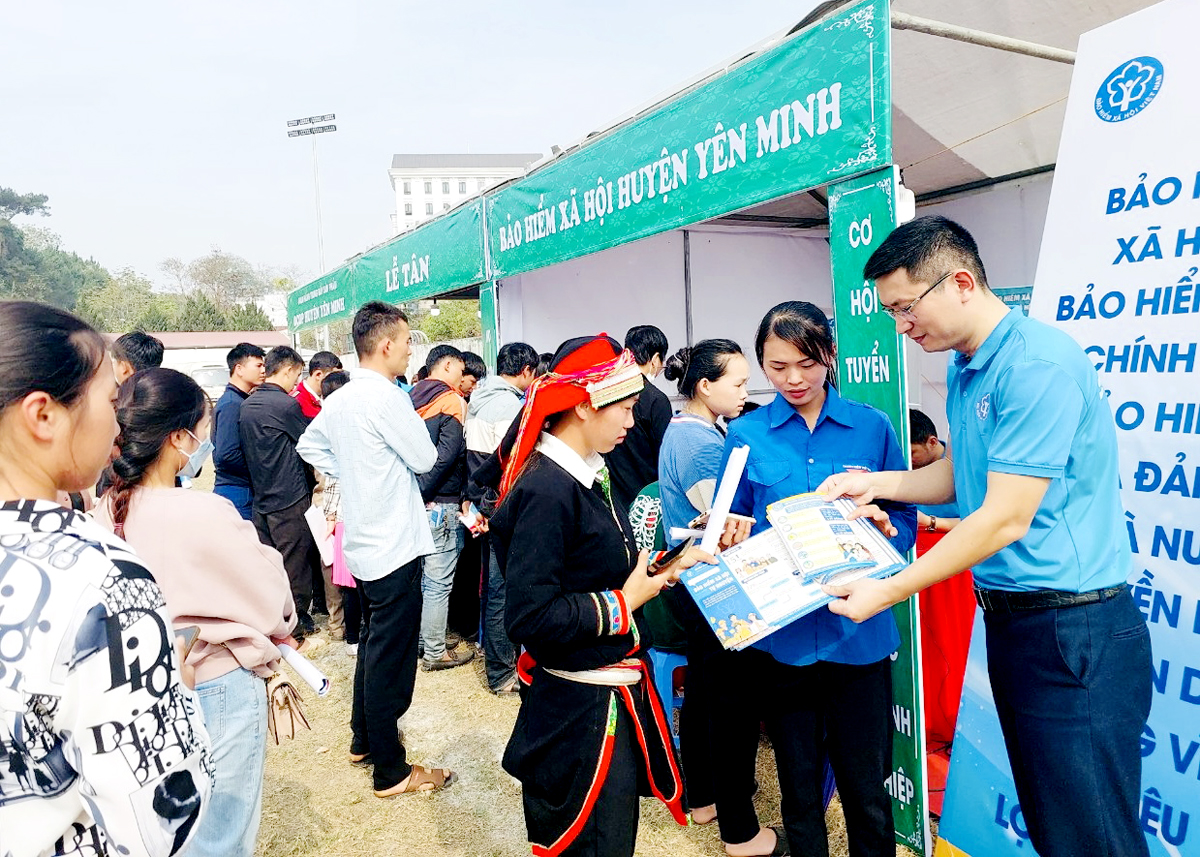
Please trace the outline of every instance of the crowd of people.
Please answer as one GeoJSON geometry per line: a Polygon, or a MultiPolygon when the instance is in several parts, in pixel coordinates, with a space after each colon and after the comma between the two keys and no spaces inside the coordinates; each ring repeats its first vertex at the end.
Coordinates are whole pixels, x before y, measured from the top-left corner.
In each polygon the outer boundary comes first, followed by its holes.
{"type": "Polygon", "coordinates": [[[839,394],[831,320],[815,304],[790,300],[768,310],[757,327],[752,355],[775,392],[761,407],[749,401],[750,357],[735,340],[709,339],[673,351],[658,326],[632,326],[621,343],[604,334],[573,337],[548,355],[517,341],[500,347],[495,369],[448,344],[432,347],[410,386],[410,321],[398,307],[376,300],[357,310],[352,331],[358,366],[346,371],[337,355],[241,344],[228,353],[229,385],[214,405],[189,376],[161,367],[162,345],[143,332],[107,342],[71,314],[31,302],[0,303],[0,787],[0,854],[252,855],[261,813],[267,709],[264,680],[278,670],[281,644],[303,649],[326,613],[325,634],[357,656],[345,761],[371,769],[376,798],[444,790],[459,778],[453,770],[410,759],[398,721],[412,705],[418,671],[458,668],[482,653],[489,690],[521,701],[501,765],[520,783],[528,838],[534,855],[633,855],[641,796],[658,798],[678,823],[716,824],[729,857],[827,852],[823,783],[833,769],[853,857],[893,855],[891,661],[900,639],[889,606],[968,567],[973,569],[988,635],[989,673],[1031,843],[1043,855],[1147,855],[1138,817],[1140,734],[1150,703],[1149,633],[1128,591],[1113,420],[1085,355],[1066,335],[1009,309],[990,291],[973,237],[952,220],[924,216],[893,231],[865,267],[897,329],[927,351],[951,351],[948,446],[925,414],[911,413],[911,470],[887,415],[839,394]],[[918,527],[947,535],[895,577],[826,587],[837,600],[739,651],[725,649],[678,578],[688,567],[717,560],[695,546],[661,569],[657,561],[712,504],[733,449],[750,448],[728,521],[718,521],[721,551],[767,528],[766,506],[803,491],[850,497],[901,553],[913,545],[918,527]],[[655,645],[687,654],[686,692],[677,748],[647,653],[655,645]],[[775,756],[783,825],[764,826],[755,811],[757,746],[764,728],[775,756]],[[451,629],[456,591],[475,592],[465,628],[451,629]],[[211,457],[214,492],[185,488],[211,457]],[[661,372],[677,385],[677,405],[652,382],[661,372]],[[174,634],[195,629],[187,651],[174,634]]]}

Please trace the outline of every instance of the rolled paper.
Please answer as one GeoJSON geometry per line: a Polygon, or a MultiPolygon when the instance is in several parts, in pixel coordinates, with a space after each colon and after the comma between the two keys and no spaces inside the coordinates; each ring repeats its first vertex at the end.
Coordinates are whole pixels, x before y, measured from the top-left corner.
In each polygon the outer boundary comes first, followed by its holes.
{"type": "Polygon", "coordinates": [[[750,446],[744,445],[732,449],[721,479],[717,494],[711,508],[708,522],[700,548],[711,555],[716,554],[737,487],[740,483],[750,450],[750,446]]]}
{"type": "Polygon", "coordinates": [[[331,684],[329,679],[310,661],[290,646],[286,644],[279,644],[278,647],[284,659],[306,683],[317,693],[318,697],[323,697],[328,694],[331,684]]]}

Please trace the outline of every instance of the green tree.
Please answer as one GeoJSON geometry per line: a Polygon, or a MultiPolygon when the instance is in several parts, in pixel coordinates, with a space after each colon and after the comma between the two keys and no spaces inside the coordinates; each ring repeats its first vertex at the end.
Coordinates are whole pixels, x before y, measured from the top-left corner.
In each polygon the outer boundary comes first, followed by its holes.
{"type": "Polygon", "coordinates": [[[235,305],[227,314],[230,329],[238,331],[272,331],[274,327],[269,318],[263,310],[251,301],[246,303],[235,305]]]}
{"type": "Polygon", "coordinates": [[[47,203],[49,198],[43,194],[20,194],[9,188],[0,187],[0,220],[6,220],[11,221],[13,217],[20,215],[35,215],[48,216],[50,212],[47,203]]]}
{"type": "Polygon", "coordinates": [[[86,290],[80,296],[76,309],[79,315],[98,329],[118,333],[126,332],[137,328],[156,301],[150,281],[127,267],[107,280],[103,285],[86,290]]]}
{"type": "Polygon", "coordinates": [[[439,315],[421,314],[418,318],[415,326],[429,337],[433,342],[465,338],[477,337],[481,335],[481,323],[478,315],[479,307],[477,300],[443,300],[438,302],[439,315]]]}
{"type": "Polygon", "coordinates": [[[138,319],[133,328],[149,332],[168,332],[178,330],[175,310],[173,306],[161,296],[155,296],[155,299],[138,319]]]}
{"type": "Polygon", "coordinates": [[[36,252],[26,246],[23,233],[8,220],[0,217],[0,298],[40,300],[44,297],[41,291],[42,284],[30,280],[36,273],[40,258],[36,252]]]}
{"type": "MultiPolygon", "coordinates": [[[[39,293],[44,301],[68,310],[76,310],[81,296],[90,291],[101,288],[111,281],[110,273],[92,259],[84,259],[74,252],[62,250],[57,246],[57,240],[52,244],[43,244],[36,236],[32,242],[26,229],[26,246],[42,243],[41,247],[34,250],[38,260],[35,271],[30,275],[29,282],[39,293]]],[[[37,230],[44,233],[49,230],[37,230]]]]}
{"type": "Polygon", "coordinates": [[[229,322],[221,308],[205,294],[199,293],[187,297],[175,320],[176,330],[183,331],[220,331],[230,329],[229,322]]]}
{"type": "Polygon", "coordinates": [[[47,196],[43,194],[20,194],[10,188],[0,187],[0,298],[39,300],[47,300],[46,283],[35,279],[40,260],[36,249],[28,246],[23,232],[10,221],[18,215],[48,215],[47,196]]]}
{"type": "MultiPolygon", "coordinates": [[[[70,310],[76,309],[80,294],[85,291],[102,287],[110,278],[109,273],[93,260],[84,259],[75,253],[62,249],[60,236],[47,228],[29,226],[18,228],[6,217],[0,217],[0,296],[37,300],[70,310]]],[[[19,195],[6,188],[0,188],[0,212],[6,215],[47,213],[44,194],[19,195]]]]}

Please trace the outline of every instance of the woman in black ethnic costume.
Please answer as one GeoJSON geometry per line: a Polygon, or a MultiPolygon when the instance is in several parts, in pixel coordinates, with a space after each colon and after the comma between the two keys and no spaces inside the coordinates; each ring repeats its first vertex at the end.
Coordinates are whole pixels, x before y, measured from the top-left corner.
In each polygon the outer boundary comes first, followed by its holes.
{"type": "Polygon", "coordinates": [[[641,605],[675,582],[681,569],[712,558],[695,549],[669,571],[653,577],[647,574],[648,553],[638,553],[625,511],[612,503],[607,472],[600,454],[613,449],[633,423],[631,408],[645,381],[629,352],[618,353],[611,340],[603,336],[569,341],[560,348],[555,370],[531,386],[514,444],[506,457],[500,504],[490,524],[506,580],[506,627],[512,641],[526,649],[517,666],[523,703],[503,759],[503,768],[521,782],[528,837],[535,857],[574,855],[626,857],[635,851],[639,795],[657,796],[681,825],[686,824],[682,782],[665,712],[654,687],[638,626],[641,605]]]}

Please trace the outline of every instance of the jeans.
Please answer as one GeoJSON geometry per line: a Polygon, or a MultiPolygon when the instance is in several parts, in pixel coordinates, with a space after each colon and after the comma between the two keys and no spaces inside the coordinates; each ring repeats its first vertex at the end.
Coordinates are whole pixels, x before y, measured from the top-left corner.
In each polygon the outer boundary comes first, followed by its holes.
{"type": "Polygon", "coordinates": [[[267,700],[264,680],[244,668],[237,668],[225,675],[199,684],[196,690],[212,745],[211,763],[215,771],[215,784],[204,815],[188,852],[196,857],[253,857],[260,822],[267,737],[267,700]]]}
{"type": "Polygon", "coordinates": [[[488,574],[486,582],[484,608],[484,638],[485,672],[489,688],[495,692],[512,680],[516,669],[516,651],[506,632],[504,621],[505,607],[505,582],[492,544],[490,540],[487,546],[488,574]]]}
{"type": "Polygon", "coordinates": [[[458,555],[462,546],[462,528],[457,517],[461,509],[454,503],[433,503],[427,513],[434,544],[434,552],[423,558],[421,636],[426,661],[434,661],[444,657],[449,601],[458,555]]]}
{"type": "Polygon", "coordinates": [[[984,614],[989,673],[1017,793],[1032,845],[1042,857],[1143,857],[1149,852],[1139,820],[1142,759],[1139,740],[1151,706],[1151,654],[1148,628],[1128,589],[1107,601],[1064,608],[984,614]]]}
{"type": "Polygon", "coordinates": [[[352,732],[351,753],[371,753],[374,763],[373,776],[375,790],[386,790],[408,777],[412,769],[399,738],[397,722],[411,706],[417,669],[417,648],[422,602],[420,584],[421,563],[415,559],[380,579],[372,581],[359,580],[357,585],[363,616],[355,674],[351,724],[352,732]]]}
{"type": "Polygon", "coordinates": [[[219,485],[213,488],[213,493],[230,500],[244,520],[252,520],[252,492],[250,487],[233,485],[219,485]]]}

